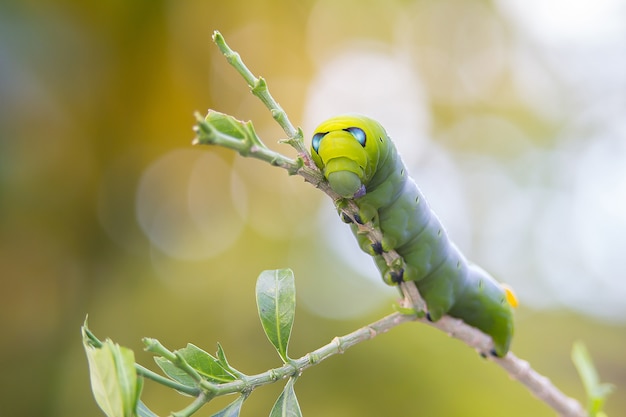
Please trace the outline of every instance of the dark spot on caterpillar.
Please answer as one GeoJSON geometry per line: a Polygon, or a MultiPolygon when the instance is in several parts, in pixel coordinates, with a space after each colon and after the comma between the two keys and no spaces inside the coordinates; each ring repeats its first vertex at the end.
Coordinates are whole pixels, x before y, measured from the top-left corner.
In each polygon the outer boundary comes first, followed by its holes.
{"type": "Polygon", "coordinates": [[[433,322],[432,318],[429,312],[426,313],[426,318],[429,322],[433,322]]]}
{"type": "Polygon", "coordinates": [[[379,137],[379,141],[382,143],[383,142],[383,138],[381,137],[379,137]]]}
{"type": "Polygon", "coordinates": [[[420,197],[418,196],[416,196],[415,201],[416,204],[419,204],[420,202],[420,197]]]}
{"type": "Polygon", "coordinates": [[[400,174],[402,177],[405,175],[405,170],[403,169],[401,169],[400,174]]]}
{"type": "Polygon", "coordinates": [[[493,356],[496,357],[500,357],[495,350],[496,349],[491,349],[489,353],[493,356]]]}
{"type": "Polygon", "coordinates": [[[375,254],[380,255],[384,252],[383,249],[381,242],[375,242],[371,244],[371,246],[375,254]]]}
{"type": "Polygon", "coordinates": [[[478,284],[479,290],[482,290],[484,287],[484,282],[481,278],[481,280],[479,280],[478,284]]]}
{"type": "Polygon", "coordinates": [[[404,269],[400,269],[398,272],[392,271],[390,273],[391,281],[396,284],[398,284],[402,282],[403,281],[403,277],[404,269]]]}
{"type": "Polygon", "coordinates": [[[342,212],[341,214],[341,218],[344,223],[349,223],[347,224],[353,223],[352,217],[351,219],[345,212],[342,212]]]}
{"type": "Polygon", "coordinates": [[[461,269],[461,262],[459,261],[457,261],[457,266],[456,264],[457,269],[461,269]]]}
{"type": "Polygon", "coordinates": [[[359,214],[355,214],[354,217],[354,221],[360,225],[363,225],[364,223],[362,219],[359,214]]]}
{"type": "Polygon", "coordinates": [[[442,231],[440,228],[437,233],[437,237],[441,237],[442,235],[442,231]]]}
{"type": "Polygon", "coordinates": [[[484,352],[480,352],[479,355],[484,359],[488,358],[487,357],[487,356],[484,352]]]}

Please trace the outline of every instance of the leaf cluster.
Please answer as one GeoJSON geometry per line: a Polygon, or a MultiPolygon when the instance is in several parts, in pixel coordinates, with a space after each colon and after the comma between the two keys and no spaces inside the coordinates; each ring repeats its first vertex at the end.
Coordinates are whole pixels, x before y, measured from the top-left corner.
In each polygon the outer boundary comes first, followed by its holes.
{"type": "Polygon", "coordinates": [[[230,365],[222,346],[218,343],[215,356],[192,344],[171,352],[157,340],[150,338],[143,338],[146,350],[156,355],[154,359],[164,376],[155,373],[135,363],[133,351],[117,344],[108,339],[102,342],[89,330],[86,320],[82,328],[83,344],[89,364],[93,394],[102,411],[109,417],[157,416],[139,400],[144,378],[148,378],[177,390],[181,394],[197,398],[187,407],[171,415],[178,417],[190,416],[215,397],[235,393],[241,394],[236,400],[213,416],[218,417],[235,417],[239,415],[243,403],[256,387],[288,378],[287,384],[270,412],[270,416],[300,416],[301,412],[293,386],[306,361],[295,363],[286,355],[295,316],[295,282],[293,272],[288,269],[263,271],[257,279],[256,296],[259,315],[265,334],[283,361],[284,366],[259,375],[249,376],[230,365]]]}

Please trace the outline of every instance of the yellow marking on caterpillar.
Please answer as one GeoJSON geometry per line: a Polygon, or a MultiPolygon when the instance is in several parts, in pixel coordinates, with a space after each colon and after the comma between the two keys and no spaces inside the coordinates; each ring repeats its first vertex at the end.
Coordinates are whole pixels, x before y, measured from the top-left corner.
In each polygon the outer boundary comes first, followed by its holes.
{"type": "Polygon", "coordinates": [[[518,299],[513,290],[511,287],[505,284],[501,284],[505,292],[505,296],[507,301],[511,306],[511,307],[516,308],[518,307],[519,303],[518,299]]]}

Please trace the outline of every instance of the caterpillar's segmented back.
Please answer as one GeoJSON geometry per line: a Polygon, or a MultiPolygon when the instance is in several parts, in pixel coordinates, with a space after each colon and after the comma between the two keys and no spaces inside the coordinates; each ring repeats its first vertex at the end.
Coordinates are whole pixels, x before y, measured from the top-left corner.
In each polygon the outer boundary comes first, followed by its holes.
{"type": "Polygon", "coordinates": [[[313,159],[324,175],[333,190],[345,198],[354,200],[359,208],[359,217],[364,222],[371,222],[382,230],[382,242],[371,242],[366,236],[358,234],[356,224],[351,226],[361,248],[373,256],[376,264],[386,282],[392,286],[402,280],[415,282],[428,307],[429,317],[434,321],[447,314],[458,318],[490,335],[494,342],[496,355],[504,356],[508,350],[513,333],[512,292],[500,284],[482,269],[469,263],[455,245],[449,240],[446,232],[436,215],[430,208],[414,181],[410,178],[393,142],[379,123],[362,115],[348,114],[329,119],[318,126],[313,135],[311,151],[313,159]],[[403,257],[406,266],[402,276],[392,273],[383,258],[383,251],[394,250],[403,257]]]}

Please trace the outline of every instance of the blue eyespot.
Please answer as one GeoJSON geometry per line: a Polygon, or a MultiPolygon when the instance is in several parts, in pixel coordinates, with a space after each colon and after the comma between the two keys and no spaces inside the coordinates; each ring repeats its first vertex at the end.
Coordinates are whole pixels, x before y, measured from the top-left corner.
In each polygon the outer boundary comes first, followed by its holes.
{"type": "Polygon", "coordinates": [[[366,136],[365,132],[361,129],[357,127],[351,127],[344,129],[344,130],[352,134],[355,139],[361,144],[361,146],[365,147],[366,141],[366,136]]]}
{"type": "Polygon", "coordinates": [[[321,141],[323,138],[327,133],[328,132],[325,132],[321,133],[317,133],[313,135],[312,140],[312,147],[315,152],[319,152],[319,149],[321,141]]]}

